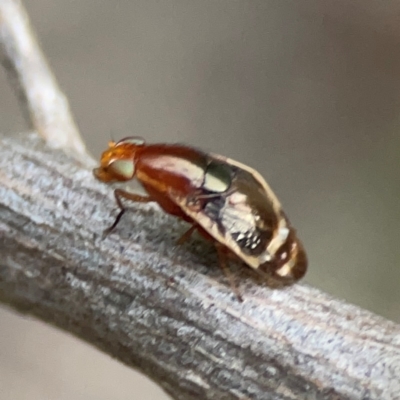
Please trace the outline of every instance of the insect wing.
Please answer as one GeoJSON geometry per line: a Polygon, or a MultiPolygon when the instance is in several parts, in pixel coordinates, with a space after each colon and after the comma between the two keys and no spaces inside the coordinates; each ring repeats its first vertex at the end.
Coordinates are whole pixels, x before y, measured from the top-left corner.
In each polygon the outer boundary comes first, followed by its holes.
{"type": "Polygon", "coordinates": [[[286,226],[286,220],[280,217],[281,213],[281,206],[275,195],[259,173],[252,169],[231,159],[216,155],[211,155],[212,162],[220,162],[230,167],[232,172],[232,182],[228,190],[222,193],[200,193],[196,196],[199,201],[185,197],[173,196],[173,201],[177,203],[185,213],[195,221],[209,234],[216,240],[228,248],[247,264],[254,268],[258,268],[260,264],[271,261],[275,250],[281,245],[282,239],[276,238],[275,232],[280,229],[284,231],[286,226]],[[202,207],[192,205],[197,203],[201,203],[202,207]]]}

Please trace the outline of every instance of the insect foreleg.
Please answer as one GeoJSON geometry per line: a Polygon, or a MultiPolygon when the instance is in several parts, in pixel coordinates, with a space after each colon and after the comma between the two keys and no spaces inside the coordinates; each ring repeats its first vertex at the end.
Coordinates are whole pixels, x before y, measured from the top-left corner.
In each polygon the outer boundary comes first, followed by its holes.
{"type": "Polygon", "coordinates": [[[103,231],[103,238],[105,238],[109,233],[113,231],[120,221],[126,210],[127,210],[122,201],[122,199],[131,200],[129,201],[144,203],[155,201],[151,196],[145,196],[133,193],[119,189],[114,190],[114,195],[117,204],[120,209],[120,211],[117,216],[113,224],[108,228],[103,231]]]}

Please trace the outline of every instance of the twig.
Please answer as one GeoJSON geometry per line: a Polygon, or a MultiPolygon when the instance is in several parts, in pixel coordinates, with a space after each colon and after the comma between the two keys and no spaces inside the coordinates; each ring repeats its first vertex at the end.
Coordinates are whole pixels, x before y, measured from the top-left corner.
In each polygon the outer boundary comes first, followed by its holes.
{"type": "MultiPolygon", "coordinates": [[[[202,241],[192,242],[192,246],[177,248],[174,244],[184,227],[152,206],[137,206],[131,220],[126,217],[116,233],[102,242],[101,231],[113,220],[109,213],[116,208],[110,191],[93,180],[90,169],[81,166],[64,154],[45,147],[44,143],[33,134],[12,139],[0,138],[0,301],[65,329],[131,366],[139,369],[157,382],[175,399],[380,399],[396,399],[400,391],[400,326],[355,307],[336,300],[310,287],[298,285],[284,290],[270,290],[257,283],[244,267],[238,273],[245,302],[239,303],[215,265],[216,256],[211,247],[202,241]]],[[[0,0],[0,58],[17,83],[23,102],[29,109],[32,125],[52,146],[65,148],[82,155],[87,154],[71,117],[66,100],[58,88],[29,27],[25,11],[18,0],[0,0]]]]}
{"type": "Polygon", "coordinates": [[[50,145],[59,148],[70,149],[78,155],[86,155],[85,146],[81,138],[70,113],[68,102],[58,86],[38,45],[30,26],[27,15],[20,1],[16,0],[0,0],[0,59],[7,71],[20,100],[22,108],[29,111],[27,120],[30,126],[46,139],[50,145]]]}
{"type": "Polygon", "coordinates": [[[200,239],[192,241],[190,246],[175,247],[174,242],[187,227],[160,212],[156,206],[139,205],[123,219],[116,232],[102,242],[101,231],[112,221],[116,209],[110,188],[95,181],[89,169],[83,168],[60,152],[48,148],[34,135],[27,137],[0,140],[0,299],[12,306],[50,322],[80,337],[127,364],[139,369],[158,383],[175,399],[378,399],[396,399],[400,392],[400,326],[354,306],[338,301],[308,286],[299,285],[283,290],[271,290],[258,283],[242,268],[236,271],[245,303],[239,303],[216,264],[216,255],[211,245],[200,239]]]}

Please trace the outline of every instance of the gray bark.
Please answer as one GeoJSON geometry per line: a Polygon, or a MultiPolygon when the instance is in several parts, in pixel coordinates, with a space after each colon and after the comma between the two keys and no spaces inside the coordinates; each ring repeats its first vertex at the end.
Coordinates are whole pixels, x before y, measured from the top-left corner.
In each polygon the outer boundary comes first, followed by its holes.
{"type": "Polygon", "coordinates": [[[0,301],[20,311],[34,315],[81,338],[130,366],[139,369],[159,384],[175,399],[400,399],[400,326],[356,307],[336,300],[303,284],[280,290],[267,289],[247,267],[237,266],[234,272],[245,301],[239,304],[219,270],[213,246],[198,238],[181,247],[175,246],[175,241],[187,227],[162,213],[156,205],[133,205],[133,212],[125,217],[115,233],[102,241],[102,230],[111,224],[116,208],[111,189],[95,181],[89,167],[92,163],[73,121],[66,98],[61,92],[34,37],[26,14],[19,0],[0,0],[0,58],[29,114],[29,122],[50,145],[70,150],[75,159],[48,147],[36,134],[22,135],[12,139],[0,136],[0,301]]]}
{"type": "Polygon", "coordinates": [[[366,311],[332,298],[316,289],[300,284],[281,290],[272,290],[259,282],[250,269],[240,265],[233,268],[244,302],[238,302],[219,268],[213,245],[197,237],[181,247],[175,246],[175,242],[188,226],[162,213],[156,205],[132,205],[132,212],[126,214],[115,232],[102,241],[102,230],[111,224],[117,211],[110,187],[95,181],[88,166],[69,157],[63,152],[48,148],[34,133],[10,138],[0,137],[0,300],[18,310],[36,316],[81,338],[121,361],[143,372],[160,385],[175,399],[400,399],[400,326],[366,311]]]}

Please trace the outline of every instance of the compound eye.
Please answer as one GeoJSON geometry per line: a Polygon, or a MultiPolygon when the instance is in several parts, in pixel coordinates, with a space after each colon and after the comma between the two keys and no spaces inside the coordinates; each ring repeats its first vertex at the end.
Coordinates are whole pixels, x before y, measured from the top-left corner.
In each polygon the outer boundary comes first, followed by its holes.
{"type": "Polygon", "coordinates": [[[135,172],[135,168],[134,163],[132,160],[116,160],[109,165],[108,169],[113,173],[114,173],[127,180],[133,178],[135,172]]]}
{"type": "Polygon", "coordinates": [[[145,140],[143,138],[134,136],[130,136],[132,137],[126,137],[120,140],[116,143],[116,146],[123,144],[131,144],[137,146],[142,146],[145,144],[145,140]]]}

